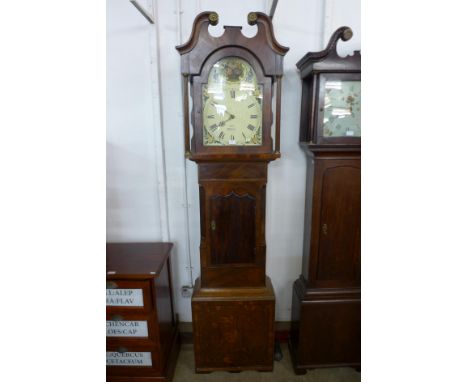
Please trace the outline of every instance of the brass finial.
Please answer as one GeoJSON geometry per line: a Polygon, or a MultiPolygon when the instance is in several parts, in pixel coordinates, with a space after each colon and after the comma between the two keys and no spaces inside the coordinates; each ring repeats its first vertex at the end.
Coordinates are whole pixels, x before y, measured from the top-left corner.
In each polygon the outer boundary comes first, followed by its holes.
{"type": "Polygon", "coordinates": [[[250,12],[248,15],[248,24],[251,25],[255,25],[257,21],[257,19],[258,17],[256,12],[250,12]]]}
{"type": "Polygon", "coordinates": [[[347,28],[343,33],[342,37],[343,39],[343,41],[347,41],[351,39],[353,35],[353,32],[351,28],[347,28]]]}
{"type": "Polygon", "coordinates": [[[211,12],[213,13],[210,13],[208,18],[209,20],[210,25],[212,25],[214,26],[218,24],[219,18],[217,13],[215,12],[211,12]]]}

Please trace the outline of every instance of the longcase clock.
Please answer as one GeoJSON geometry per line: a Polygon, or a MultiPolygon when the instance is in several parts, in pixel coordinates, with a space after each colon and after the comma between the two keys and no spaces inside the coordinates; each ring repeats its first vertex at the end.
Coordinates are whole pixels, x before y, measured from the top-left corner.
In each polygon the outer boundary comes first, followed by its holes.
{"type": "Polygon", "coordinates": [[[360,51],[344,58],[337,55],[336,46],[339,39],[348,40],[352,37],[352,30],[344,26],[335,32],[325,50],[306,54],[297,64],[302,80],[302,99],[300,129],[300,144],[307,157],[307,174],[302,273],[293,285],[292,320],[290,347],[295,373],[305,373],[307,368],[349,366],[360,368],[360,159],[361,129],[360,116],[361,112],[360,51]]]}
{"type": "Polygon", "coordinates": [[[248,23],[258,27],[257,34],[251,38],[244,37],[239,26],[225,26],[224,34],[217,38],[210,35],[207,27],[218,24],[218,15],[214,12],[204,12],[197,16],[188,42],[176,48],[181,56],[181,69],[184,87],[184,106],[185,150],[187,158],[198,163],[201,233],[200,246],[201,275],[196,281],[192,302],[196,372],[220,370],[273,370],[275,296],[270,280],[265,274],[265,213],[267,170],[268,163],[280,157],[281,78],[283,73],[283,57],[289,49],[276,42],[270,18],[263,13],[249,12],[248,23]],[[273,109],[271,104],[276,91],[275,139],[272,138],[273,109]],[[192,98],[192,109],[189,113],[189,93],[192,98]]]}

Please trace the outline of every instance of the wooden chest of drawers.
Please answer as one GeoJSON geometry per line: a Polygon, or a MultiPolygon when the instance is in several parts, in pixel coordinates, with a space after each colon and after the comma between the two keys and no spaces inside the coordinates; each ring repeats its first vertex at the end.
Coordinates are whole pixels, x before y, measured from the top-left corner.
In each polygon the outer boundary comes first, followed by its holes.
{"type": "Polygon", "coordinates": [[[169,256],[173,243],[107,243],[106,322],[107,349],[106,353],[107,381],[135,382],[146,381],[171,381],[180,345],[176,319],[173,308],[171,276],[169,256]]]}

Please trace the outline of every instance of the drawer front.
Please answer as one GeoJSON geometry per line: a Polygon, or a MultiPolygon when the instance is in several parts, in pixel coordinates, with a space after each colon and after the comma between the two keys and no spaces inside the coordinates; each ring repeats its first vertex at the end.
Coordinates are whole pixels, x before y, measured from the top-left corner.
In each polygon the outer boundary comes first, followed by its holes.
{"type": "Polygon", "coordinates": [[[126,313],[108,313],[106,316],[106,336],[108,341],[119,341],[122,339],[126,340],[145,341],[148,343],[157,343],[158,339],[158,334],[156,318],[154,314],[148,314],[142,313],[138,314],[126,313]]]}
{"type": "Polygon", "coordinates": [[[106,361],[107,373],[111,375],[117,375],[124,371],[134,375],[143,375],[149,372],[159,372],[161,365],[158,348],[154,346],[136,345],[132,344],[127,341],[121,341],[121,344],[107,345],[106,354],[106,361]]]}
{"type": "Polygon", "coordinates": [[[106,306],[108,312],[117,312],[119,311],[124,312],[128,311],[133,312],[143,311],[148,312],[153,309],[153,300],[151,292],[150,281],[118,280],[110,280],[108,279],[106,283],[106,306]]]}

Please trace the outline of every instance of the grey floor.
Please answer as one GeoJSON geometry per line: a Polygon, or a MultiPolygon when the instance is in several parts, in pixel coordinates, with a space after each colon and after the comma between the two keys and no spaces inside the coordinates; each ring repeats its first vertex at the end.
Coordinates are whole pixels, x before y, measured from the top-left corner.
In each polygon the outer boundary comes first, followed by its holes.
{"type": "Polygon", "coordinates": [[[282,344],[283,360],[274,363],[274,370],[272,373],[251,371],[246,371],[239,373],[219,372],[215,372],[207,374],[196,374],[194,371],[194,357],[192,344],[184,344],[181,348],[177,363],[173,382],[200,382],[204,381],[221,382],[271,382],[305,381],[314,382],[351,382],[360,381],[360,374],[351,368],[316,369],[307,371],[307,374],[298,376],[294,374],[291,364],[290,356],[286,344],[282,344]]]}

